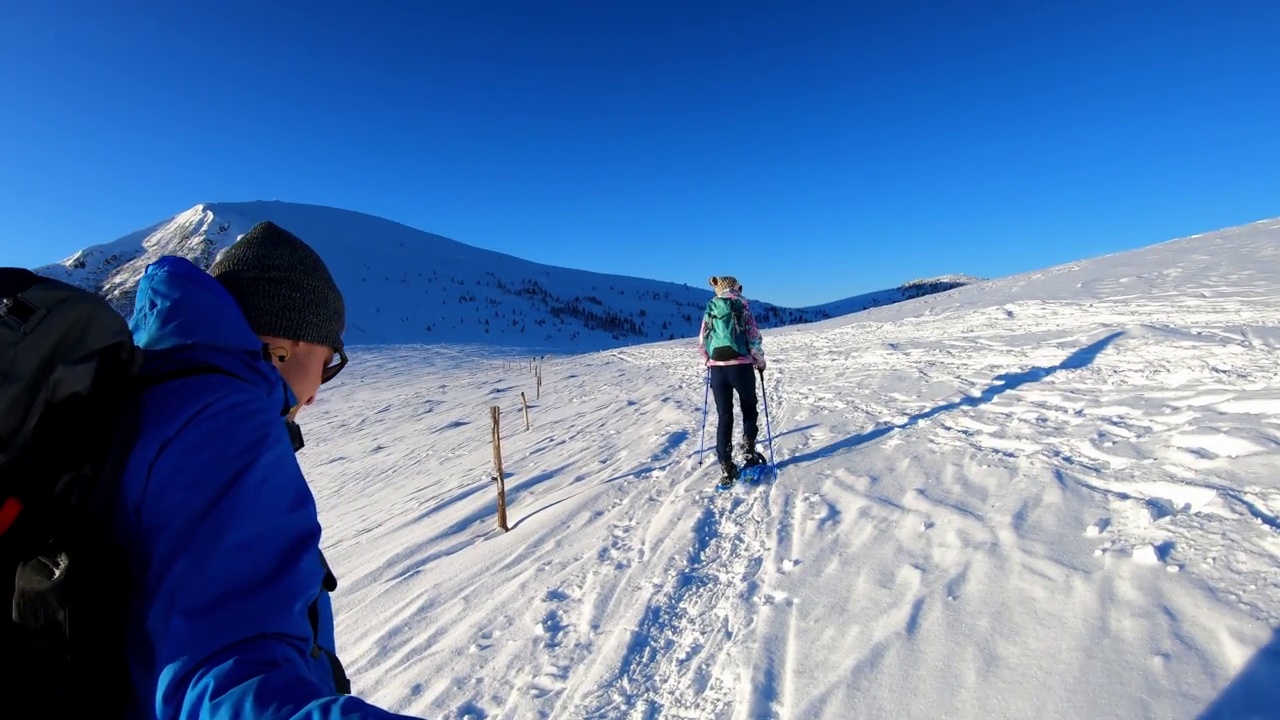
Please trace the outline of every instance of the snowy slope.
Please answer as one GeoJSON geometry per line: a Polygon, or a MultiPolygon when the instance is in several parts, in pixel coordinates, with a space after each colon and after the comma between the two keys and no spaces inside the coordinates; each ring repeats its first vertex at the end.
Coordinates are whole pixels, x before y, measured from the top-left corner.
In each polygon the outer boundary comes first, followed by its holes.
{"type": "Polygon", "coordinates": [[[776,484],[715,495],[712,463],[699,467],[704,374],[687,340],[547,361],[540,400],[527,362],[497,361],[464,347],[369,346],[301,418],[309,445],[300,455],[322,507],[326,550],[341,581],[335,599],[340,647],[360,695],[423,718],[1214,718],[1275,717],[1280,698],[1280,645],[1272,640],[1280,602],[1280,219],[978,285],[824,323],[767,332],[767,407],[780,474],[776,484]],[[512,530],[497,531],[487,407],[499,405],[512,530]],[[519,412],[522,391],[530,399],[532,427],[526,431],[519,412]]]}
{"type": "MultiPolygon", "coordinates": [[[[164,222],[104,245],[92,247],[35,271],[105,293],[122,313],[130,315],[137,281],[147,265],[163,254],[182,255],[207,268],[223,250],[261,220],[271,219],[313,245],[329,265],[348,302],[348,343],[458,343],[539,349],[557,353],[599,349],[695,335],[710,288],[548,266],[467,245],[374,216],[328,207],[277,202],[200,204],[164,222]]],[[[813,308],[783,308],[751,298],[758,321],[765,327],[818,320],[927,293],[946,291],[961,284],[949,277],[813,308]]],[[[709,275],[732,269],[710,269],[709,275]]]]}

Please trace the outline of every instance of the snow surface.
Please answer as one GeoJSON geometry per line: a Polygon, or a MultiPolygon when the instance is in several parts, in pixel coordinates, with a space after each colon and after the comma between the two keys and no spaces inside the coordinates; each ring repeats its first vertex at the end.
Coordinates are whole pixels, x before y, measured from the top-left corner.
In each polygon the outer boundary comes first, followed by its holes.
{"type": "MultiPolygon", "coordinates": [[[[206,269],[229,246],[256,224],[269,218],[309,242],[327,262],[348,303],[348,343],[442,343],[529,348],[550,352],[597,350],[695,335],[710,290],[674,283],[549,266],[468,245],[375,216],[331,207],[279,202],[203,203],[162,222],[104,245],[93,246],[55,264],[35,268],[36,272],[103,293],[123,315],[131,315],[137,281],[148,264],[163,254],[184,256],[206,269]]],[[[761,326],[768,327],[819,320],[958,287],[974,279],[950,275],[809,308],[786,308],[764,302],[749,293],[751,277],[730,267],[709,269],[708,275],[739,273],[761,326]]]]}
{"type": "Polygon", "coordinates": [[[699,466],[705,377],[691,340],[545,359],[540,400],[528,356],[469,346],[370,345],[353,353],[352,364],[301,417],[308,445],[300,455],[321,507],[325,549],[341,583],[335,596],[339,646],[358,693],[390,708],[424,718],[1274,718],[1280,705],[1280,571],[1280,219],[994,281],[817,324],[767,331],[766,401],[779,473],[776,483],[715,494],[713,461],[699,466]],[[488,407],[500,409],[511,530],[497,530],[488,407]],[[531,429],[521,417],[521,392],[529,398],[531,429]]]}

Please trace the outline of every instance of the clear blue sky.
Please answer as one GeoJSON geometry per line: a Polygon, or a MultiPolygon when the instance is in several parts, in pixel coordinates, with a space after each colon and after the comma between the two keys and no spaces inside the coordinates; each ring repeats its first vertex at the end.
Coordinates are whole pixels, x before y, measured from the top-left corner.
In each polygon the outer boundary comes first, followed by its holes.
{"type": "Polygon", "coordinates": [[[381,0],[374,2],[6,2],[0,11],[0,264],[39,265],[167,218],[199,202],[271,199],[326,204],[373,213],[465,242],[547,263],[703,285],[708,274],[735,273],[755,297],[793,306],[821,302],[952,271],[994,277],[1280,214],[1280,2],[1165,0],[937,0],[556,2],[381,0]]]}

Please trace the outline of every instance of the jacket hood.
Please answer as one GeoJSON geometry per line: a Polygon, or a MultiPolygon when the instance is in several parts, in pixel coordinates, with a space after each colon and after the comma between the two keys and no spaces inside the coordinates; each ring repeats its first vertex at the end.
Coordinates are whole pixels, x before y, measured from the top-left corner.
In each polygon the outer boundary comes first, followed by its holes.
{"type": "Polygon", "coordinates": [[[275,392],[284,384],[290,403],[297,402],[278,371],[263,354],[263,343],[253,332],[235,300],[218,281],[185,258],[166,255],[147,267],[138,285],[134,313],[130,323],[135,343],[146,352],[143,374],[177,370],[195,366],[211,366],[268,391],[275,392]]]}

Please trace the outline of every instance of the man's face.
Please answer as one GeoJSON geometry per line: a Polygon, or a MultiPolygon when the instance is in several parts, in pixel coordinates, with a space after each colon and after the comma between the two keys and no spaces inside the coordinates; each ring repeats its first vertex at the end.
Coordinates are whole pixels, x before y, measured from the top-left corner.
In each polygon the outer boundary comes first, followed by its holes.
{"type": "Polygon", "coordinates": [[[320,386],[335,376],[345,360],[338,358],[334,349],[327,346],[305,342],[263,338],[268,344],[274,363],[300,403],[290,416],[291,420],[302,407],[313,403],[320,386]]]}

